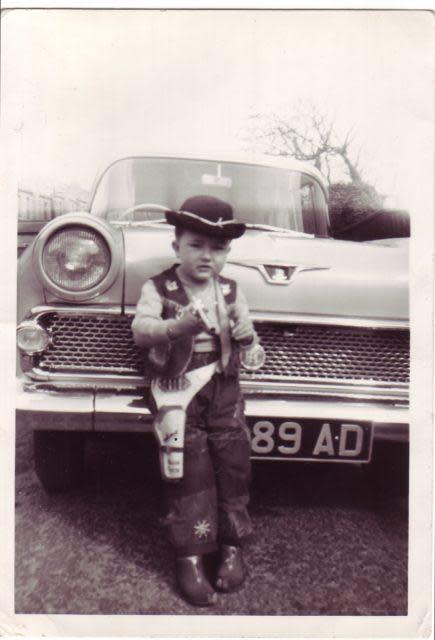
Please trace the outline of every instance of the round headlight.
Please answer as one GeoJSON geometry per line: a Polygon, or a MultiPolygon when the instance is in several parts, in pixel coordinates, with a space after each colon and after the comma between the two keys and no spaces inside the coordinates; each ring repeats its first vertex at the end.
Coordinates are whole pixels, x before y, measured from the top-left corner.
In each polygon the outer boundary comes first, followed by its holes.
{"type": "Polygon", "coordinates": [[[105,240],[98,232],[91,228],[77,225],[68,225],[53,233],[48,239],[42,252],[42,267],[47,277],[54,285],[66,290],[78,292],[86,291],[96,286],[106,278],[111,265],[111,255],[110,250],[105,240]]]}
{"type": "Polygon", "coordinates": [[[28,355],[32,355],[41,353],[50,345],[50,338],[45,329],[36,322],[32,321],[26,321],[17,327],[17,345],[19,349],[28,355]]]}
{"type": "Polygon", "coordinates": [[[123,237],[120,231],[111,227],[107,222],[83,212],[65,214],[53,219],[40,231],[33,245],[32,260],[36,275],[44,287],[51,295],[64,300],[78,302],[92,299],[107,291],[119,275],[123,262],[123,237]]]}

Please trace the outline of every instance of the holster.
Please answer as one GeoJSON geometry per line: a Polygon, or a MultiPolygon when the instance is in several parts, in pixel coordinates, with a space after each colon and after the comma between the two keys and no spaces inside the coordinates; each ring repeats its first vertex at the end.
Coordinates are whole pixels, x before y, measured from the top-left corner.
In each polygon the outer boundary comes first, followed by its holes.
{"type": "Polygon", "coordinates": [[[159,445],[159,457],[162,476],[165,480],[176,480],[183,477],[183,458],[184,438],[186,419],[186,411],[180,406],[175,406],[167,405],[160,408],[154,420],[153,426],[153,430],[159,445]]]}
{"type": "Polygon", "coordinates": [[[158,410],[153,423],[153,431],[159,445],[159,452],[160,466],[163,479],[170,481],[180,480],[183,476],[183,460],[184,438],[186,422],[186,410],[188,405],[201,388],[211,379],[217,368],[217,361],[202,367],[186,372],[177,385],[174,379],[170,385],[166,379],[153,379],[151,386],[151,392],[158,410]]]}

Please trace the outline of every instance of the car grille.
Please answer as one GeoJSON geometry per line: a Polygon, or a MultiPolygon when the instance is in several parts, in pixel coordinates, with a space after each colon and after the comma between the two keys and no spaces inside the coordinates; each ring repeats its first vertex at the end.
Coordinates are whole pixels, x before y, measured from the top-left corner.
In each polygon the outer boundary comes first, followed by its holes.
{"type": "MultiPolygon", "coordinates": [[[[242,377],[249,380],[287,381],[291,380],[336,381],[386,384],[407,383],[409,379],[409,330],[372,329],[326,325],[296,324],[287,324],[268,322],[256,324],[256,328],[267,355],[266,363],[261,369],[253,373],[243,372],[242,377]]],[[[132,316],[90,315],[61,315],[50,313],[39,319],[50,331],[53,340],[50,347],[43,355],[34,357],[34,366],[46,372],[61,372],[75,374],[109,374],[122,377],[141,374],[141,357],[132,339],[131,328],[132,316]]]]}

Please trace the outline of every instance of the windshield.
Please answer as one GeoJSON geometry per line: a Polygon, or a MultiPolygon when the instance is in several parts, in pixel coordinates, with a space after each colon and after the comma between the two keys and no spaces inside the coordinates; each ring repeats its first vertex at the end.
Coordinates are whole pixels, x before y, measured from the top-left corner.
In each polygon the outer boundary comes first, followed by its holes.
{"type": "Polygon", "coordinates": [[[323,191],[315,179],[301,172],[271,167],[238,163],[167,158],[126,158],[111,165],[98,183],[91,207],[91,213],[110,221],[140,221],[161,220],[164,216],[164,208],[179,209],[186,198],[197,195],[208,195],[220,198],[230,203],[238,220],[255,225],[267,225],[283,229],[309,233],[318,233],[318,219],[323,220],[323,227],[327,228],[327,210],[323,191]],[[134,207],[145,204],[149,206],[130,211],[134,207]]]}

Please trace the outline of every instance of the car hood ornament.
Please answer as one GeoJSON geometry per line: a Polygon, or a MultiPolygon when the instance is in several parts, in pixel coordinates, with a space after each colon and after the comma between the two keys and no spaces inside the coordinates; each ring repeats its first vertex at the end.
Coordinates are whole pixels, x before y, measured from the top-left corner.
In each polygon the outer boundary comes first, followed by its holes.
{"type": "Polygon", "coordinates": [[[259,265],[258,267],[263,276],[269,282],[273,284],[287,284],[290,280],[298,267],[294,266],[270,265],[259,265]]]}
{"type": "Polygon", "coordinates": [[[292,265],[279,262],[264,264],[260,264],[256,261],[251,259],[231,259],[227,261],[230,263],[257,269],[269,284],[280,285],[288,285],[298,273],[309,271],[329,270],[331,267],[307,265],[292,265]]]}
{"type": "Polygon", "coordinates": [[[271,284],[286,285],[290,283],[294,276],[303,271],[322,270],[326,270],[330,267],[304,266],[276,264],[262,264],[256,266],[266,281],[271,284]]]}

